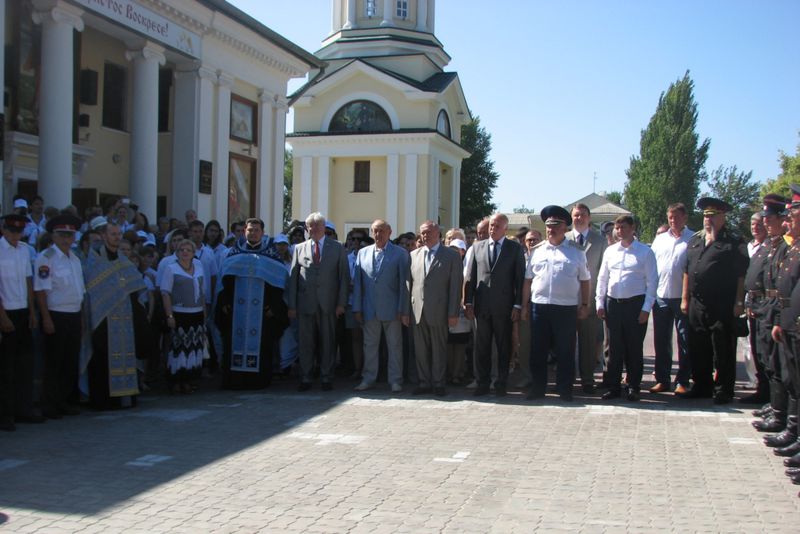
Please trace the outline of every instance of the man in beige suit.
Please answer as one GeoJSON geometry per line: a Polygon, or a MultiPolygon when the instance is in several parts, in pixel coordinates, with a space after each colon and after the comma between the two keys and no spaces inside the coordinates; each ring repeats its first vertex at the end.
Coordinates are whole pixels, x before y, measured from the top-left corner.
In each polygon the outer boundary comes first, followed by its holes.
{"type": "Polygon", "coordinates": [[[445,385],[446,379],[446,347],[449,327],[457,324],[461,299],[461,290],[463,278],[461,257],[457,252],[441,244],[439,225],[430,220],[425,222],[419,227],[424,245],[411,253],[411,287],[410,291],[413,317],[413,333],[419,384],[413,391],[414,395],[433,393],[438,396],[446,395],[445,385]]]}
{"type": "Polygon", "coordinates": [[[315,350],[319,355],[320,376],[323,390],[331,390],[336,357],[335,329],[337,317],[343,314],[347,303],[350,275],[345,250],[341,243],[325,235],[325,218],[319,213],[312,213],[306,220],[309,239],[295,246],[292,260],[287,298],[289,318],[298,318],[299,356],[302,376],[298,391],[310,390],[315,350]]]}

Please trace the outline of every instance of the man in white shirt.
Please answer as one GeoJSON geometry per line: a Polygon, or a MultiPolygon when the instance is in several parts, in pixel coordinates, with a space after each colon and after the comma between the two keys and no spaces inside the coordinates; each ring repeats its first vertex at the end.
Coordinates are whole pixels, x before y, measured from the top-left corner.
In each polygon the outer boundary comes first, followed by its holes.
{"type": "Polygon", "coordinates": [[[11,431],[15,430],[15,417],[17,422],[43,422],[43,416],[33,413],[33,375],[31,345],[31,329],[36,326],[33,301],[31,257],[27,246],[20,241],[27,222],[25,215],[11,214],[3,217],[2,239],[0,237],[0,330],[2,334],[0,341],[0,430],[11,431]]]}
{"type": "Polygon", "coordinates": [[[34,290],[41,316],[45,345],[45,359],[43,389],[44,416],[58,420],[64,415],[76,415],[80,412],[77,407],[69,404],[69,398],[77,383],[82,331],[81,310],[85,291],[81,260],[70,249],[75,240],[75,234],[81,223],[80,219],[68,214],[63,214],[49,220],[46,224],[46,231],[52,235],[54,243],[37,257],[35,264],[34,290]]]}
{"type": "Polygon", "coordinates": [[[523,321],[530,310],[531,338],[530,365],[532,384],[527,397],[531,400],[544,398],[547,382],[547,357],[552,346],[557,360],[556,388],[562,400],[569,401],[573,399],[572,389],[575,371],[574,353],[576,341],[576,322],[588,315],[590,300],[590,274],[587,266],[585,253],[578,244],[565,238],[566,231],[573,221],[568,211],[559,206],[546,206],[540,214],[546,226],[547,240],[534,247],[527,264],[523,289],[523,321]]]}
{"type": "Polygon", "coordinates": [[[671,392],[672,348],[672,332],[674,327],[677,334],[678,356],[678,370],[675,380],[675,392],[681,394],[688,390],[691,374],[691,368],[688,353],[688,327],[686,315],[681,312],[680,305],[682,294],[682,280],[687,260],[687,245],[693,234],[686,226],[688,216],[685,206],[681,203],[669,205],[667,210],[668,230],[656,236],[650,248],[655,255],[658,274],[657,298],[653,308],[653,329],[655,357],[655,374],[656,384],[650,389],[650,393],[671,392]]]}
{"type": "Polygon", "coordinates": [[[650,311],[655,301],[658,279],[655,256],[652,250],[634,238],[635,227],[632,215],[620,215],[615,221],[615,229],[620,241],[608,247],[604,253],[597,281],[596,298],[597,315],[608,325],[610,350],[607,377],[610,389],[601,397],[605,400],[620,398],[623,363],[627,371],[628,400],[638,402],[643,369],[643,343],[650,311]]]}

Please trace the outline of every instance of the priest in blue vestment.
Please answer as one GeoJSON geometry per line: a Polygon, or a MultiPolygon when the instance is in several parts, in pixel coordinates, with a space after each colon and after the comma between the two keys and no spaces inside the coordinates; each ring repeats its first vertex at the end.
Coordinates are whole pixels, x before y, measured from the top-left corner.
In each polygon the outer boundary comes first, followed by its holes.
{"type": "Polygon", "coordinates": [[[289,324],[286,304],[283,297],[283,292],[287,282],[288,274],[277,252],[272,239],[265,238],[263,220],[252,218],[245,222],[245,236],[234,245],[220,267],[217,299],[215,306],[215,321],[222,334],[224,349],[221,365],[222,377],[222,387],[228,389],[260,389],[270,385],[274,365],[278,365],[280,337],[289,324]]]}

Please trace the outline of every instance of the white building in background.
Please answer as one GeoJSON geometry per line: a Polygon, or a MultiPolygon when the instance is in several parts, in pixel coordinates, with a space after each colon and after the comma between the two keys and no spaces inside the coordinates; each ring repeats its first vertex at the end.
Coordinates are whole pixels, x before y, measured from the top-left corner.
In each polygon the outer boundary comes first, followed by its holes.
{"type": "Polygon", "coordinates": [[[217,219],[224,224],[253,215],[263,217],[271,234],[282,229],[284,147],[288,80],[322,67],[323,62],[223,0],[0,0],[0,30],[5,44],[2,209],[9,212],[11,198],[18,193],[29,198],[38,193],[47,204],[60,208],[73,202],[80,209],[128,195],[154,223],[157,214],[182,215],[187,208],[195,209],[202,220],[217,219]]]}

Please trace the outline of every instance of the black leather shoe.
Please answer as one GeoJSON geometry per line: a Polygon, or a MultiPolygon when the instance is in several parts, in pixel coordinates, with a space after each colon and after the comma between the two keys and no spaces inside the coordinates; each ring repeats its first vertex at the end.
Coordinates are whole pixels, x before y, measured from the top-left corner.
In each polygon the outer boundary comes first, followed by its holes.
{"type": "Polygon", "coordinates": [[[798,485],[800,485],[800,474],[798,475],[794,475],[789,477],[793,484],[798,485]]]}
{"type": "Polygon", "coordinates": [[[429,387],[417,386],[419,387],[415,387],[411,394],[416,396],[429,394],[433,392],[433,389],[429,387]]]}
{"type": "Polygon", "coordinates": [[[307,391],[311,389],[312,385],[310,382],[302,382],[298,385],[297,390],[299,392],[303,392],[307,391]]]}
{"type": "Polygon", "coordinates": [[[729,393],[719,392],[714,395],[713,400],[713,404],[727,404],[733,401],[733,395],[729,393]]]}
{"type": "Polygon", "coordinates": [[[507,394],[506,388],[503,386],[495,386],[494,391],[495,389],[495,396],[500,397],[505,397],[507,394]]]}
{"type": "Polygon", "coordinates": [[[628,401],[630,401],[635,402],[640,400],[640,394],[638,390],[630,389],[627,394],[626,397],[628,401]]]}
{"type": "Polygon", "coordinates": [[[446,389],[443,387],[435,387],[434,390],[434,395],[438,397],[443,397],[447,395],[446,389]]]}
{"type": "Polygon", "coordinates": [[[751,412],[753,416],[758,417],[765,418],[772,414],[773,410],[771,404],[767,403],[760,408],[751,412]]]}
{"type": "Polygon", "coordinates": [[[762,404],[765,402],[769,401],[769,394],[763,391],[757,391],[753,393],[740,398],[739,401],[740,403],[751,404],[762,404]]]}
{"type": "Polygon", "coordinates": [[[786,424],[785,420],[772,417],[762,420],[758,421],[754,421],[751,423],[754,428],[760,432],[780,432],[785,428],[786,424]]]}
{"type": "Polygon", "coordinates": [[[695,386],[685,393],[677,395],[680,397],[686,399],[690,399],[711,398],[714,394],[711,392],[695,386]]]}
{"type": "Polygon", "coordinates": [[[789,458],[785,458],[783,461],[784,466],[787,467],[800,467],[800,454],[795,455],[789,458]]]}
{"type": "Polygon", "coordinates": [[[608,392],[604,393],[601,397],[602,400],[610,400],[615,399],[620,397],[621,395],[620,391],[616,390],[609,390],[608,392]]]}
{"type": "MultiPolygon", "coordinates": [[[[779,433],[765,436],[763,439],[764,444],[769,447],[779,448],[786,447],[796,442],[797,436],[795,432],[792,432],[787,429],[779,433]]],[[[791,457],[793,455],[786,455],[791,457]]]]}
{"type": "Polygon", "coordinates": [[[331,391],[335,388],[333,388],[333,384],[330,382],[323,382],[321,385],[321,390],[324,391],[331,391]]]}
{"type": "Polygon", "coordinates": [[[489,387],[487,386],[477,386],[473,392],[473,396],[482,396],[487,395],[490,391],[489,387]]]}
{"type": "Polygon", "coordinates": [[[800,468],[796,467],[790,467],[792,468],[787,468],[785,471],[785,475],[788,476],[792,476],[800,474],[800,468]]]}
{"type": "Polygon", "coordinates": [[[545,398],[545,393],[542,391],[532,389],[530,390],[529,390],[526,396],[527,401],[528,400],[540,400],[545,398]]]}
{"type": "Polygon", "coordinates": [[[794,442],[786,446],[782,447],[778,447],[773,449],[773,453],[777,456],[786,457],[791,457],[799,453],[800,453],[800,441],[795,440],[794,442]]]}

